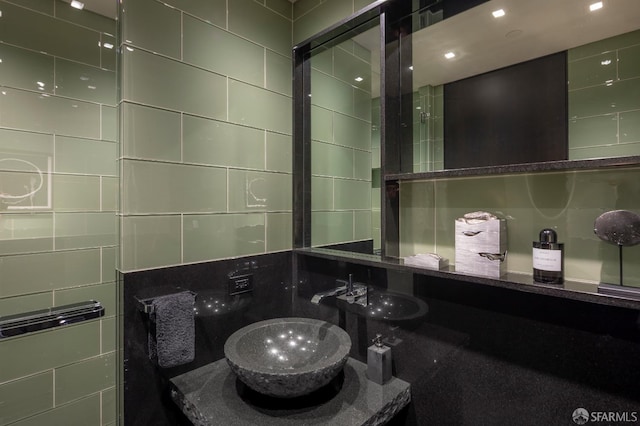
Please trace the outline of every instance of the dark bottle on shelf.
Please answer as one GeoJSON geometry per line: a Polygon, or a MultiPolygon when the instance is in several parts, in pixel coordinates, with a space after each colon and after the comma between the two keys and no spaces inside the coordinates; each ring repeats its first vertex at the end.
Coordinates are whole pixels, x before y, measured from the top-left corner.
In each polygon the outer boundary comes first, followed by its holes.
{"type": "Polygon", "coordinates": [[[533,241],[533,278],[535,282],[551,284],[562,284],[564,281],[564,244],[557,242],[557,235],[555,231],[551,229],[543,229],[539,235],[539,241],[533,241]]]}

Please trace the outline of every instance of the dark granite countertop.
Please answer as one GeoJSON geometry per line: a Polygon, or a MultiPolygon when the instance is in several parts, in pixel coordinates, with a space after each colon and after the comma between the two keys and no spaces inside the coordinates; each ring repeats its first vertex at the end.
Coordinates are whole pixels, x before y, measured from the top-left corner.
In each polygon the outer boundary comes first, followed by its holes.
{"type": "Polygon", "coordinates": [[[379,385],[366,379],[366,364],[349,357],[344,369],[344,374],[326,388],[315,392],[312,397],[300,397],[293,400],[285,400],[261,396],[249,389],[236,379],[225,359],[209,364],[171,379],[173,400],[194,425],[259,425],[263,426],[280,425],[342,425],[346,426],[365,425],[382,425],[388,421],[410,402],[410,384],[395,377],[384,385],[379,385]]]}
{"type": "Polygon", "coordinates": [[[411,272],[423,275],[513,290],[521,292],[537,294],[611,306],[634,309],[640,309],[640,292],[629,287],[626,293],[620,290],[618,286],[606,285],[566,280],[563,285],[535,283],[531,275],[508,273],[499,278],[493,278],[456,272],[453,266],[440,270],[421,268],[403,264],[401,259],[389,258],[382,259],[381,256],[321,248],[304,248],[302,249],[294,249],[294,253],[310,256],[377,267],[411,272]]]}

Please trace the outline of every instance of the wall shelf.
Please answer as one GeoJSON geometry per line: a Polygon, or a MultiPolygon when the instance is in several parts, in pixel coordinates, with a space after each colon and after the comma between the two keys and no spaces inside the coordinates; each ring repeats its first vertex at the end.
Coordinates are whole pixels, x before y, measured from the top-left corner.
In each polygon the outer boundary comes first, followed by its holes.
{"type": "Polygon", "coordinates": [[[400,259],[390,258],[382,259],[380,256],[320,248],[293,249],[296,254],[369,266],[403,271],[421,275],[475,284],[503,288],[523,292],[537,294],[611,306],[640,310],[640,289],[638,289],[637,297],[631,297],[635,294],[630,291],[627,295],[617,294],[579,291],[575,289],[590,283],[565,280],[564,285],[558,285],[535,283],[531,275],[512,273],[508,273],[499,279],[456,273],[453,267],[443,270],[434,270],[404,265],[400,259]]]}
{"type": "Polygon", "coordinates": [[[481,167],[454,169],[427,172],[407,173],[387,173],[385,176],[385,181],[412,181],[442,179],[448,178],[513,174],[562,171],[587,170],[605,168],[632,167],[640,165],[640,156],[626,156],[621,157],[581,160],[568,160],[544,162],[481,167]]]}

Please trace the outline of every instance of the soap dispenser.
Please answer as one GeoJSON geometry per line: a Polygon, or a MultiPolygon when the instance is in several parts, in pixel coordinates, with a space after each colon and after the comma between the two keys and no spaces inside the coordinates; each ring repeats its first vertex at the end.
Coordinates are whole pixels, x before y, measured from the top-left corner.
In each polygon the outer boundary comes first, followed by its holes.
{"type": "Polygon", "coordinates": [[[367,355],[367,376],[369,380],[381,385],[391,379],[392,375],[392,357],[391,348],[383,344],[382,339],[382,335],[378,333],[373,340],[373,344],[368,348],[367,355]]]}
{"type": "Polygon", "coordinates": [[[544,229],[539,233],[539,242],[533,241],[533,277],[536,282],[551,284],[562,284],[564,280],[563,278],[564,260],[564,245],[557,242],[557,235],[555,231],[551,229],[544,229]]]}

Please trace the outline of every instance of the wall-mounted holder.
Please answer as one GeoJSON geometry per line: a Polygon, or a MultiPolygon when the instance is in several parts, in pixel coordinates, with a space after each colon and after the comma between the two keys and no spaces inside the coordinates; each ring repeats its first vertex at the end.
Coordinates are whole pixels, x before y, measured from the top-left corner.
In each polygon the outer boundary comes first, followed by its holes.
{"type": "Polygon", "coordinates": [[[0,317],[0,339],[10,337],[18,336],[24,334],[72,324],[97,318],[104,316],[104,308],[99,301],[92,300],[59,306],[41,310],[33,311],[7,316],[0,317]]]}
{"type": "MultiPolygon", "coordinates": [[[[153,301],[158,297],[174,293],[179,293],[185,291],[178,288],[175,288],[171,291],[164,294],[159,294],[155,296],[151,297],[143,297],[135,296],[136,304],[137,309],[141,312],[148,315],[154,312],[154,306],[153,301]]],[[[187,291],[195,297],[197,294],[191,291],[187,291]]]]}

